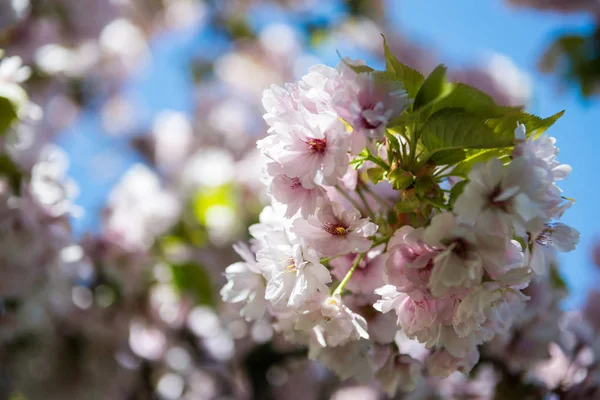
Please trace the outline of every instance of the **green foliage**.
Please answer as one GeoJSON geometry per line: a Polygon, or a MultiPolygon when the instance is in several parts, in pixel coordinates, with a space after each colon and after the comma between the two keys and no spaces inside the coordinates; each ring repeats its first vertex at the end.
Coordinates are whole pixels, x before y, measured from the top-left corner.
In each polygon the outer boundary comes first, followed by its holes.
{"type": "Polygon", "coordinates": [[[488,126],[487,121],[475,115],[460,110],[452,109],[444,109],[432,115],[424,125],[421,130],[421,139],[426,148],[432,153],[443,150],[458,149],[477,149],[507,147],[512,145],[514,140],[514,130],[516,123],[511,130],[504,130],[498,129],[488,126]]]}
{"type": "Polygon", "coordinates": [[[20,193],[21,182],[23,178],[23,174],[18,167],[12,160],[9,156],[5,154],[0,154],[0,176],[5,177],[10,185],[13,192],[17,194],[20,193]]]}
{"type": "Polygon", "coordinates": [[[443,65],[438,65],[432,72],[423,83],[416,95],[412,110],[416,111],[425,106],[430,104],[443,97],[451,93],[453,85],[448,82],[446,78],[446,74],[447,68],[443,65]]]}
{"type": "Polygon", "coordinates": [[[212,306],[214,307],[216,302],[210,277],[204,268],[197,264],[190,262],[189,263],[177,264],[171,265],[172,278],[175,286],[180,292],[185,293],[193,297],[197,304],[212,306]]]}
{"type": "Polygon", "coordinates": [[[354,65],[349,63],[344,59],[341,60],[345,63],[344,64],[353,71],[359,74],[362,73],[372,73],[376,70],[366,65],[354,65]]]}
{"type": "Polygon", "coordinates": [[[386,71],[375,71],[365,66],[349,66],[358,73],[369,73],[377,80],[383,80],[386,87],[390,88],[399,83],[414,102],[401,114],[388,123],[384,141],[377,143],[377,150],[374,154],[367,147],[349,163],[356,169],[364,167],[369,160],[372,164],[365,173],[373,183],[388,181],[393,189],[401,192],[401,199],[395,205],[392,213],[398,222],[409,220],[417,226],[426,224],[431,213],[435,210],[450,210],[468,183],[467,177],[474,165],[496,158],[506,163],[510,158],[515,144],[515,130],[519,124],[524,124],[529,137],[537,138],[562,116],[562,111],[545,119],[528,113],[517,107],[498,106],[490,95],[463,83],[452,83],[447,80],[445,66],[441,65],[434,69],[426,78],[418,72],[403,64],[392,55],[384,37],[386,71]],[[441,182],[449,176],[464,178],[448,191],[441,189],[441,182]],[[380,158],[381,151],[386,151],[387,158],[380,158]]]}
{"type": "Polygon", "coordinates": [[[207,214],[212,207],[219,206],[235,209],[235,189],[233,185],[226,184],[221,186],[213,188],[204,188],[195,194],[192,201],[193,211],[197,221],[204,225],[206,225],[207,214]]]}
{"type": "Polygon", "coordinates": [[[9,99],[0,95],[0,135],[4,135],[9,127],[17,120],[17,110],[13,102],[9,99]]]}
{"type": "Polygon", "coordinates": [[[566,283],[560,274],[560,273],[557,266],[555,265],[551,265],[550,270],[549,279],[550,277],[550,282],[554,289],[561,290],[561,291],[568,292],[568,287],[566,283]]]}
{"type": "Polygon", "coordinates": [[[369,178],[372,182],[373,184],[377,184],[378,183],[384,179],[384,175],[386,171],[384,170],[380,167],[373,167],[375,168],[370,168],[367,170],[367,174],[369,178]]]}
{"type": "Polygon", "coordinates": [[[408,213],[412,212],[420,206],[420,201],[418,197],[409,197],[411,198],[404,199],[398,202],[394,207],[396,211],[397,212],[401,214],[408,213]]]}
{"type": "Polygon", "coordinates": [[[450,206],[452,206],[458,198],[463,192],[468,182],[468,180],[463,180],[458,182],[454,185],[450,191],[449,201],[448,201],[450,206]]]}
{"type": "Polygon", "coordinates": [[[467,157],[467,151],[463,149],[452,149],[450,150],[445,150],[439,151],[433,154],[430,158],[431,161],[435,162],[436,165],[453,165],[459,163],[467,157]]]}
{"type": "Polygon", "coordinates": [[[365,161],[367,161],[369,156],[369,152],[367,149],[363,149],[359,154],[355,156],[355,158],[350,161],[350,165],[355,169],[359,169],[363,167],[365,161]]]}
{"type": "Polygon", "coordinates": [[[510,110],[501,116],[489,118],[486,123],[497,133],[504,132],[512,132],[513,134],[518,122],[526,126],[528,136],[534,135],[535,139],[542,134],[558,120],[564,113],[563,110],[547,118],[543,119],[537,116],[520,111],[516,112],[510,110]]]}
{"type": "Polygon", "coordinates": [[[542,71],[549,73],[556,73],[564,82],[577,85],[584,98],[597,94],[600,81],[600,27],[597,26],[595,30],[589,34],[566,34],[557,38],[549,47],[545,52],[540,63],[542,71]]]}
{"type": "Polygon", "coordinates": [[[400,169],[396,169],[388,174],[388,178],[394,190],[401,190],[405,189],[409,187],[413,184],[414,180],[414,176],[409,171],[405,171],[400,169]]]}
{"type": "Polygon", "coordinates": [[[465,158],[457,164],[452,171],[452,175],[465,177],[475,164],[480,163],[484,163],[493,158],[500,158],[501,160],[509,157],[513,147],[506,147],[504,148],[478,150],[471,150],[465,151],[465,158]]]}
{"type": "Polygon", "coordinates": [[[430,193],[431,191],[435,189],[435,183],[433,179],[430,175],[425,175],[417,178],[414,184],[416,191],[419,196],[424,197],[430,193]]]}
{"type": "Polygon", "coordinates": [[[395,56],[391,52],[387,44],[385,37],[383,37],[384,43],[384,48],[386,63],[386,72],[392,76],[394,80],[399,81],[403,84],[404,89],[411,98],[415,98],[424,80],[423,75],[417,71],[409,67],[397,60],[395,56]]]}

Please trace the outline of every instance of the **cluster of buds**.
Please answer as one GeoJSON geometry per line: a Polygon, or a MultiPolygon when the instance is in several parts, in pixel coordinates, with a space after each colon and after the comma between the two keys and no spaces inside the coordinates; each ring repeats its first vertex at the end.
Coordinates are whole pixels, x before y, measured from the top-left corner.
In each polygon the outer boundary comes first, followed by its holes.
{"type": "Polygon", "coordinates": [[[358,61],[342,60],[336,69],[321,65],[315,66],[298,82],[266,90],[263,98],[270,135],[257,143],[264,157],[264,181],[273,203],[262,212],[260,223],[251,227],[251,245],[235,247],[244,260],[226,268],[227,283],[221,291],[224,301],[244,304],[241,314],[248,319],[269,318],[275,329],[291,341],[308,347],[310,357],[319,360],[343,378],[377,379],[389,393],[411,389],[424,373],[444,377],[455,371],[469,372],[479,359],[478,346],[508,332],[529,298],[522,293],[534,275],[549,274],[547,249],[572,250],[580,237],[576,230],[556,221],[573,202],[563,196],[555,182],[567,176],[571,168],[556,161],[555,139],[542,134],[561,114],[543,119],[514,108],[497,106],[489,96],[467,85],[448,82],[442,65],[425,78],[393,57],[385,44],[387,71],[376,71],[358,61]]]}

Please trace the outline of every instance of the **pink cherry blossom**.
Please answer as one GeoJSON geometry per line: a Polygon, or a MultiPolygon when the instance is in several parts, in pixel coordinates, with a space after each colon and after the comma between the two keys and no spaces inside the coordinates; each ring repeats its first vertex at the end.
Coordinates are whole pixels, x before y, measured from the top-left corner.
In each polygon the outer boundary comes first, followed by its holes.
{"type": "Polygon", "coordinates": [[[265,310],[265,281],[261,271],[261,266],[256,262],[255,257],[247,246],[243,244],[239,244],[233,248],[242,258],[244,262],[237,262],[229,266],[225,270],[225,276],[229,282],[220,291],[223,301],[233,303],[246,303],[240,313],[244,317],[249,320],[256,320],[263,317],[265,310]]]}
{"type": "MultiPolygon", "coordinates": [[[[375,289],[384,285],[384,273],[383,269],[384,261],[384,257],[379,249],[373,249],[366,254],[361,260],[346,285],[345,288],[355,293],[368,294],[372,294],[375,289]]],[[[337,279],[341,281],[351,268],[359,254],[349,254],[344,256],[335,258],[330,261],[332,275],[337,279]]]]}
{"type": "Polygon", "coordinates": [[[429,282],[429,288],[433,296],[440,297],[447,293],[451,289],[469,288],[478,285],[481,281],[483,274],[483,263],[482,258],[478,251],[476,235],[471,227],[460,224],[452,213],[443,213],[435,216],[430,225],[426,229],[424,235],[425,242],[437,248],[445,249],[436,256],[429,282]]]}
{"type": "Polygon", "coordinates": [[[354,65],[364,65],[363,61],[351,61],[346,59],[341,61],[338,68],[342,71],[340,79],[344,88],[337,91],[333,97],[334,107],[340,116],[353,127],[353,154],[365,147],[365,139],[381,139],[388,124],[392,118],[401,114],[410,104],[407,94],[397,82],[385,81],[381,78],[369,73],[354,73],[346,63],[354,65]]]}
{"type": "Polygon", "coordinates": [[[267,193],[275,200],[287,208],[284,215],[287,218],[292,218],[299,210],[301,215],[305,219],[314,214],[318,206],[327,201],[327,195],[325,190],[321,187],[312,185],[308,188],[304,187],[299,178],[296,177],[292,178],[285,174],[280,164],[274,162],[267,164],[268,187],[267,193]]]}
{"type": "Polygon", "coordinates": [[[353,294],[344,296],[344,303],[354,312],[364,317],[367,323],[369,336],[373,342],[381,344],[388,344],[393,342],[397,332],[397,318],[395,314],[391,313],[382,313],[377,311],[372,305],[377,301],[377,297],[374,293],[368,294],[353,294]]]}
{"type": "Polygon", "coordinates": [[[574,250],[579,241],[580,233],[573,228],[561,223],[551,223],[545,225],[545,228],[536,237],[531,246],[531,250],[529,264],[534,271],[538,274],[546,274],[552,261],[554,261],[554,254],[556,251],[563,252],[568,252],[574,250]]]}
{"type": "Polygon", "coordinates": [[[470,372],[471,370],[479,360],[479,352],[474,348],[465,358],[459,358],[455,357],[447,351],[440,349],[442,350],[437,350],[430,355],[427,360],[427,368],[429,373],[434,376],[444,378],[457,371],[464,373],[470,372]]]}
{"type": "MultiPolygon", "coordinates": [[[[526,224],[536,218],[544,217],[536,203],[525,193],[523,188],[529,185],[533,179],[525,181],[523,176],[531,176],[531,173],[523,174],[524,163],[512,163],[506,168],[499,159],[493,159],[486,163],[475,165],[469,174],[469,182],[455,203],[453,209],[456,214],[465,222],[476,223],[483,229],[493,230],[504,236],[514,228],[520,236],[524,236],[526,224]],[[499,231],[501,227],[505,232],[499,231]]],[[[543,185],[545,183],[539,183],[535,186],[543,185]]]]}
{"type": "Polygon", "coordinates": [[[369,237],[375,234],[378,227],[366,218],[361,218],[360,212],[355,209],[345,210],[341,204],[332,202],[325,205],[318,211],[316,215],[306,220],[298,219],[294,221],[291,231],[304,240],[319,253],[324,256],[334,256],[347,254],[352,252],[361,253],[368,251],[372,243],[369,237]]]}
{"type": "Polygon", "coordinates": [[[375,376],[384,390],[389,396],[393,396],[397,393],[399,389],[406,392],[412,391],[423,377],[423,367],[420,362],[407,355],[395,353],[393,349],[388,346],[381,349],[379,357],[385,360],[383,365],[379,368],[375,376]]]}
{"type": "Polygon", "coordinates": [[[514,315],[520,313],[528,297],[524,295],[518,290],[503,286],[493,282],[486,282],[474,289],[465,297],[462,300],[456,311],[454,322],[454,328],[459,336],[465,337],[472,333],[484,330],[488,332],[492,335],[506,332],[510,327],[514,319],[514,315]]]}
{"type": "Polygon", "coordinates": [[[424,342],[429,340],[435,329],[437,313],[436,303],[435,299],[428,297],[423,297],[417,301],[413,299],[407,294],[398,292],[394,286],[390,285],[386,285],[376,290],[375,293],[383,297],[375,303],[374,308],[383,313],[394,311],[398,317],[397,322],[406,335],[411,338],[418,338],[419,341],[424,342]]]}
{"type": "Polygon", "coordinates": [[[335,347],[343,345],[350,341],[354,341],[363,338],[368,339],[367,322],[361,315],[355,313],[343,303],[340,295],[335,294],[332,296],[326,297],[322,302],[319,309],[310,312],[300,316],[296,324],[296,329],[305,330],[316,327],[322,336],[322,347],[335,347]]]}
{"type": "Polygon", "coordinates": [[[286,304],[290,307],[298,308],[319,292],[327,293],[327,283],[331,282],[331,276],[326,267],[321,264],[318,256],[315,251],[291,240],[284,231],[273,231],[265,237],[266,246],[258,251],[257,260],[264,272],[268,280],[266,287],[265,298],[276,305],[286,304]]]}
{"type": "Polygon", "coordinates": [[[268,89],[263,92],[262,105],[267,112],[263,117],[270,127],[269,132],[271,132],[278,127],[284,127],[291,124],[300,123],[302,119],[298,104],[296,99],[298,94],[298,84],[288,84],[283,87],[273,85],[268,89]]]}
{"type": "Polygon", "coordinates": [[[293,178],[297,176],[304,187],[309,188],[315,185],[335,185],[339,179],[346,173],[349,161],[349,157],[347,153],[349,149],[349,137],[343,124],[336,117],[322,116],[318,118],[313,118],[309,123],[292,125],[287,129],[260,141],[260,147],[266,155],[280,163],[286,175],[293,178]]]}
{"type": "Polygon", "coordinates": [[[415,291],[421,291],[426,292],[433,265],[433,261],[439,251],[430,246],[423,241],[424,228],[416,229],[408,225],[406,225],[397,230],[388,243],[387,252],[387,260],[385,266],[385,270],[387,282],[396,286],[398,290],[407,293],[411,293],[415,291]]]}

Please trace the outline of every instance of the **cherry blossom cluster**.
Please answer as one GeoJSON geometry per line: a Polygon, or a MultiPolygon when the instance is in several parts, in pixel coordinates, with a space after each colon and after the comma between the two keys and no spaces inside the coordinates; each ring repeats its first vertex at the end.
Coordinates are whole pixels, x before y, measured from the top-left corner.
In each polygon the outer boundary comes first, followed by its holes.
{"type": "Polygon", "coordinates": [[[0,145],[1,172],[0,187],[0,258],[2,262],[0,297],[18,302],[34,293],[50,268],[60,262],[62,253],[72,242],[67,219],[72,215],[77,215],[81,210],[72,202],[77,193],[77,187],[67,175],[68,161],[66,154],[58,147],[43,141],[36,141],[35,127],[41,112],[38,106],[31,102],[21,85],[30,75],[30,69],[22,65],[22,61],[17,55],[0,59],[0,94],[3,112],[0,145]]]}
{"type": "Polygon", "coordinates": [[[523,312],[528,297],[523,292],[533,277],[550,275],[552,251],[572,251],[578,240],[579,232],[557,221],[573,201],[564,197],[556,183],[570,174],[570,166],[558,163],[555,139],[542,133],[561,115],[540,119],[517,108],[497,107],[489,97],[466,85],[447,82],[444,67],[438,67],[426,78],[393,58],[386,46],[386,72],[375,71],[360,62],[343,59],[335,69],[322,65],[313,66],[300,81],[267,89],[262,98],[270,134],[257,143],[263,157],[263,180],[273,204],[264,209],[259,223],[250,227],[251,243],[234,247],[243,259],[225,270],[228,281],[220,292],[225,302],[242,303],[241,314],[249,320],[268,319],[289,341],[309,347],[309,357],[319,360],[343,378],[377,379],[390,394],[414,388],[423,374],[445,377],[456,371],[469,372],[479,359],[478,346],[508,332],[523,312]]]}

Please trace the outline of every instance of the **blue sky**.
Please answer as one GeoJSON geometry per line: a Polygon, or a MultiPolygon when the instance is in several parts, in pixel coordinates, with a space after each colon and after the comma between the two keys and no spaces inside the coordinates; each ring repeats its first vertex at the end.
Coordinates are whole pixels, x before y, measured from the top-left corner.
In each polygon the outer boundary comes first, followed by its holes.
{"type": "MultiPolygon", "coordinates": [[[[600,117],[600,110],[596,101],[584,102],[574,89],[559,93],[556,82],[551,78],[536,72],[536,62],[543,48],[565,28],[590,30],[591,20],[584,15],[569,16],[512,9],[497,0],[456,0],[449,2],[442,0],[401,1],[389,0],[390,10],[387,16],[401,32],[427,46],[432,46],[444,62],[450,65],[466,65],[478,61],[491,51],[507,55],[522,69],[528,72],[533,80],[533,100],[529,111],[546,117],[565,108],[567,114],[548,132],[557,138],[561,153],[559,159],[573,166],[572,176],[560,185],[567,196],[576,198],[578,203],[564,216],[564,221],[580,230],[583,237],[577,250],[561,257],[562,269],[573,292],[567,305],[572,306],[581,302],[590,286],[600,281],[600,274],[591,266],[590,251],[593,240],[600,237],[596,197],[599,193],[596,166],[597,153],[600,148],[600,138],[595,131],[595,123],[600,117]]],[[[152,61],[123,86],[125,95],[136,103],[138,127],[148,127],[151,120],[162,108],[190,113],[192,104],[192,86],[189,63],[199,52],[216,54],[227,47],[227,42],[214,30],[205,27],[201,29],[171,32],[154,39],[152,46],[152,61]]],[[[60,139],[60,143],[69,153],[72,159],[71,174],[82,188],[78,203],[86,207],[86,217],[73,223],[77,233],[98,228],[98,213],[106,199],[106,194],[130,164],[141,159],[130,149],[126,138],[109,138],[103,133],[96,107],[90,107],[60,139]]],[[[283,21],[296,25],[302,21],[270,9],[256,11],[250,18],[253,26],[260,27],[271,21],[283,21]]],[[[336,18],[340,15],[335,8],[323,8],[309,14],[309,18],[336,18]]],[[[338,56],[333,52],[329,56],[319,53],[327,63],[337,64],[338,56]]],[[[342,49],[338,49],[345,55],[352,56],[342,49]]]]}

